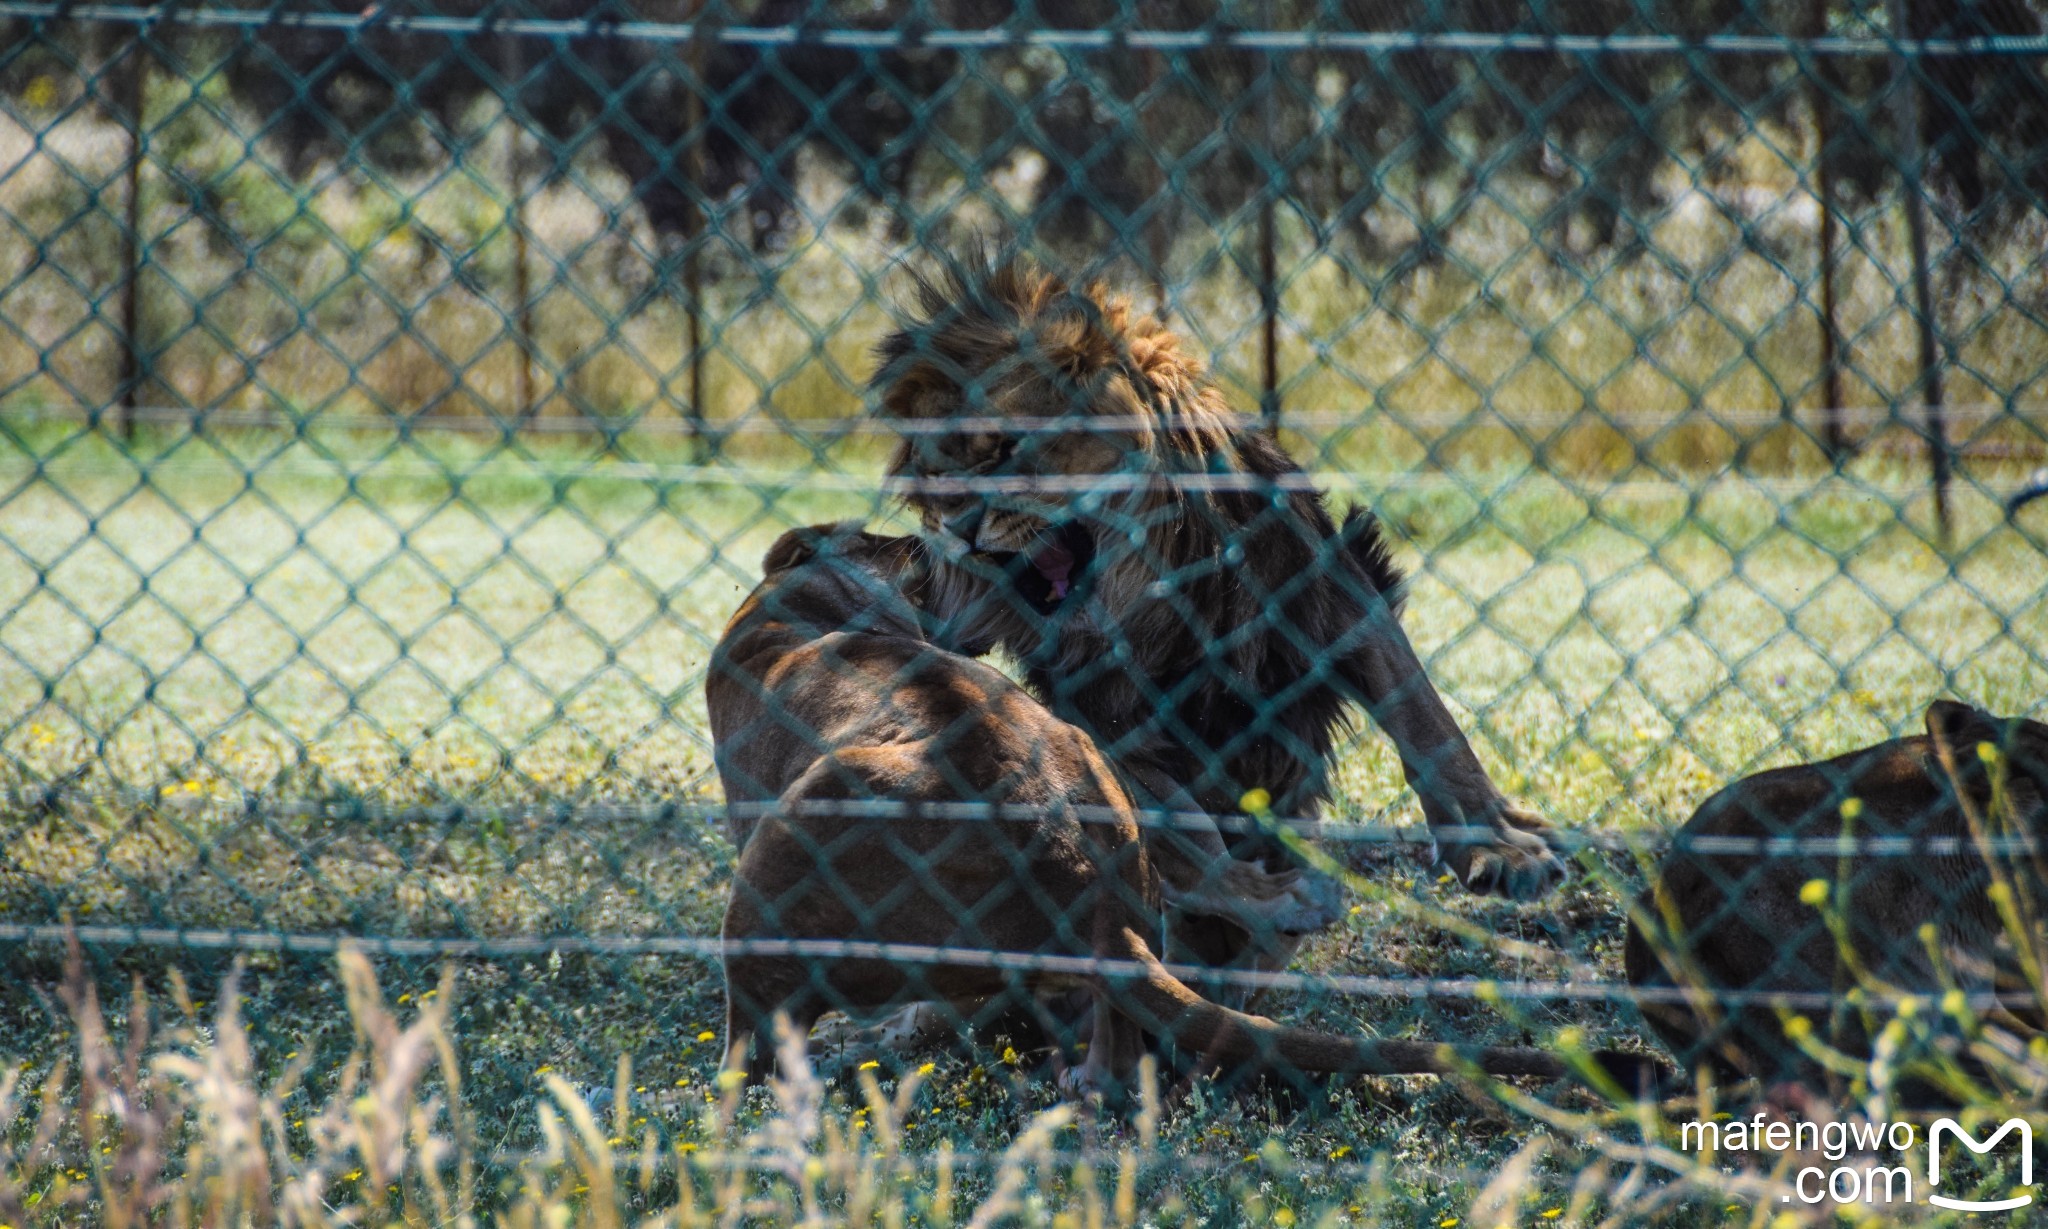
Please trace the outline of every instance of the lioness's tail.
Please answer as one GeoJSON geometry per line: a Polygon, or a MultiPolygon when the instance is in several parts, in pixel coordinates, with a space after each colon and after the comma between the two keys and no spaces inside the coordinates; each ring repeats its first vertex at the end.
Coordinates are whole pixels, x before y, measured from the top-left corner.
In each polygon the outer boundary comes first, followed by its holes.
{"type": "MultiPolygon", "coordinates": [[[[1120,957],[1143,965],[1145,975],[1118,989],[1114,996],[1135,1008],[1142,1026],[1172,1038],[1179,1046],[1216,1062],[1275,1062],[1314,1072],[1387,1075],[1458,1074],[1475,1066],[1489,1075],[1557,1078],[1577,1074],[1576,1069],[1555,1053],[1528,1047],[1478,1046],[1419,1041],[1379,1041],[1351,1038],[1284,1025],[1210,1002],[1171,974],[1135,931],[1125,928],[1120,957]]],[[[1596,1051],[1591,1059],[1627,1092],[1637,1096],[1656,1095],[1669,1086],[1673,1073],[1653,1057],[1618,1051],[1596,1051]]]]}

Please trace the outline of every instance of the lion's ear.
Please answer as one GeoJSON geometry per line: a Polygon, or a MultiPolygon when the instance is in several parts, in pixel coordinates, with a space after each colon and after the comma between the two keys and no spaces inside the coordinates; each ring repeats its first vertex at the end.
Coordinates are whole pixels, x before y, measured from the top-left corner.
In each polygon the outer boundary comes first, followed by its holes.
{"type": "Polygon", "coordinates": [[[764,574],[772,574],[793,568],[811,559],[816,553],[815,527],[790,530],[779,537],[763,556],[762,567],[764,574]]]}
{"type": "Polygon", "coordinates": [[[867,534],[861,521],[849,519],[845,521],[796,528],[785,533],[770,547],[763,560],[764,573],[783,571],[811,561],[821,555],[828,557],[845,554],[855,545],[872,536],[867,534]]]}
{"type": "MultiPolygon", "coordinates": [[[[2021,788],[2025,781],[2036,795],[2048,794],[2048,726],[2018,716],[2006,720],[1961,705],[1950,705],[1946,707],[1971,714],[1967,719],[1959,713],[1944,718],[1945,729],[1938,737],[1947,741],[1961,774],[1981,776],[1984,765],[2001,764],[2006,772],[2008,788],[2021,788]],[[1995,750],[1995,755],[1982,750],[1987,745],[1995,750]]],[[[2036,809],[2047,822],[2048,810],[2041,810],[2037,802],[2036,809]]],[[[1933,709],[1929,711],[1930,730],[1934,723],[1933,709]]]]}
{"type": "Polygon", "coordinates": [[[932,362],[920,357],[902,368],[882,388],[879,404],[883,417],[907,420],[944,418],[958,414],[964,399],[959,386],[932,362]]]}
{"type": "Polygon", "coordinates": [[[2006,722],[1972,706],[1951,700],[1935,700],[1925,713],[1925,722],[1928,733],[1938,743],[1946,746],[1958,760],[1966,756],[1975,758],[1977,744],[1988,743],[1996,747],[2004,741],[2006,722]]]}
{"type": "Polygon", "coordinates": [[[786,532],[773,543],[764,556],[762,566],[765,575],[785,571],[811,561],[835,539],[858,533],[862,530],[857,521],[799,527],[786,532]]]}
{"type": "Polygon", "coordinates": [[[1979,809],[1992,806],[1994,791],[1990,765],[2006,753],[2010,723],[1969,705],[1940,699],[1931,704],[1925,716],[1927,730],[1937,745],[1935,771],[1949,775],[1951,785],[1979,809]],[[1985,747],[1994,749],[1988,756],[1985,747]]]}
{"type": "Polygon", "coordinates": [[[1111,368],[1116,358],[1115,342],[1085,322],[1063,320],[1058,328],[1048,328],[1035,340],[1039,347],[1035,358],[1027,353],[1019,362],[1027,367],[1041,363],[1055,371],[1071,386],[1070,392],[1078,397],[1087,395],[1099,377],[1111,368]]]}

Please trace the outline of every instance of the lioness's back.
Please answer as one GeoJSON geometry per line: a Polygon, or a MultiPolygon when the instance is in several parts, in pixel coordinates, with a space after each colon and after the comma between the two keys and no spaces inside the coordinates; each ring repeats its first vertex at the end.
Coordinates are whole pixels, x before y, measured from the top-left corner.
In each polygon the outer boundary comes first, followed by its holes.
{"type": "MultiPolygon", "coordinates": [[[[997,670],[927,643],[912,624],[875,624],[861,585],[844,583],[840,571],[862,567],[879,546],[855,538],[840,555],[771,550],[768,573],[721,641],[717,658],[734,681],[711,694],[720,767],[731,800],[754,802],[724,924],[728,939],[836,940],[1011,952],[1073,953],[1092,887],[1119,855],[1140,856],[1129,805],[1091,742],[997,670]]],[[[1004,976],[993,968],[910,974],[884,960],[831,961],[832,1006],[878,1006],[894,998],[999,993],[1004,976]]],[[[792,995],[800,989],[784,959],[736,956],[727,967],[792,995]]]]}
{"type": "MultiPolygon", "coordinates": [[[[1821,762],[1763,771],[1718,792],[1675,834],[1674,845],[1630,921],[1625,956],[1628,978],[1637,988],[1668,989],[1697,975],[1696,993],[1716,999],[1735,991],[1753,996],[1706,1020],[1685,1002],[1645,1001],[1644,1018],[1681,1057],[1704,1060],[1730,1074],[1819,1079],[1826,1073],[1785,1036],[1782,1007],[1769,996],[1786,993],[1840,995],[1866,978],[1899,991],[1939,994],[1950,978],[1984,976],[1997,965],[2001,926],[1985,892],[1993,852],[1979,847],[1966,807],[1982,818],[1993,810],[1992,763],[2010,765],[2003,787],[2009,822],[2027,833],[2047,819],[2037,798],[2048,773],[2048,726],[2002,720],[1955,703],[1937,701],[1927,712],[1928,734],[1895,739],[1821,762]],[[1836,839],[1934,841],[1926,847],[1841,849],[1836,839]],[[1672,961],[1688,975],[1673,977],[1672,961]],[[1939,971],[1931,949],[1943,952],[1939,971]]],[[[1868,1053],[1861,1012],[1813,1012],[1814,1023],[1827,1022],[1826,1043],[1847,1054],[1868,1053]]]]}

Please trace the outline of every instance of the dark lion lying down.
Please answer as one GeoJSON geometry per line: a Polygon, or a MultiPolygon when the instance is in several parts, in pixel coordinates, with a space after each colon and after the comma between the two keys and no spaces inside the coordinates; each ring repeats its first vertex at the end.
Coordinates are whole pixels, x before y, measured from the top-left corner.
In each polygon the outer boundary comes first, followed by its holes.
{"type": "MultiPolygon", "coordinates": [[[[1919,995],[1932,1018],[1948,988],[1977,992],[2024,990],[2027,946],[2041,952],[2042,851],[1986,852],[1979,835],[2008,841],[2043,836],[2048,819],[2048,726],[2021,719],[2003,720],[1962,704],[1938,701],[1925,713],[1927,734],[1890,741],[1827,761],[1758,773],[1717,793],[1690,819],[1630,926],[1626,951],[1628,978],[1637,987],[1698,989],[1688,1003],[1644,1004],[1647,1021],[1686,1062],[1703,1062],[1723,1076],[1824,1084],[1827,1069],[1787,1036],[1786,1020],[1807,1016],[1812,1039],[1860,1062],[1872,1056],[1872,1035],[1896,1014],[1886,1007],[1781,1005],[1773,995],[1843,995],[1852,988],[1919,995]],[[1844,857],[1824,843],[1845,835],[1893,844],[1844,857]],[[2000,917],[1998,881],[2019,912],[2021,943],[2000,917]],[[1757,848],[1758,839],[1792,837],[1818,846],[1788,852],[1757,848]],[[1727,1010],[1715,1006],[1715,997],[1733,991],[1757,997],[1727,1010]],[[1830,931],[1822,906],[1840,917],[1841,934],[1830,931]]],[[[1990,1013],[2000,1032],[2021,1045],[2043,1027],[2038,1002],[2026,1008],[1990,1013]]],[[[1986,1065],[1963,1055],[1962,1070],[1986,1065]]],[[[1944,1047],[1960,1054],[1952,1035],[1944,1047]]]]}
{"type": "MultiPolygon", "coordinates": [[[[1087,1065],[1064,1082],[1070,1089],[1126,1086],[1149,1032],[1217,1062],[1264,1062],[1317,1072],[1446,1073],[1469,1061],[1496,1075],[1563,1076],[1567,1066],[1538,1049],[1363,1041],[1298,1029],[1219,1006],[1195,994],[1158,961],[1147,935],[1157,926],[1161,891],[1127,797],[1091,741],[989,666],[933,648],[895,587],[909,543],[837,526],[794,531],[775,543],[764,560],[765,576],[717,645],[707,689],[719,767],[743,847],[724,924],[728,994],[726,1067],[759,1075],[770,1059],[756,1039],[777,1012],[805,1031],[828,1009],[869,1017],[914,1000],[944,1000],[966,1017],[991,1000],[1078,988],[1094,995],[1087,1065]],[[851,940],[959,953],[863,953],[759,950],[771,940],[851,940]],[[993,952],[1052,959],[1059,967],[1005,971],[984,957],[993,952]],[[968,813],[960,803],[1001,804],[1006,814],[968,813]],[[902,816],[876,813],[875,800],[907,805],[902,816]]],[[[1639,1056],[1611,1055],[1603,1061],[1630,1088],[1658,1074],[1639,1056]]]]}

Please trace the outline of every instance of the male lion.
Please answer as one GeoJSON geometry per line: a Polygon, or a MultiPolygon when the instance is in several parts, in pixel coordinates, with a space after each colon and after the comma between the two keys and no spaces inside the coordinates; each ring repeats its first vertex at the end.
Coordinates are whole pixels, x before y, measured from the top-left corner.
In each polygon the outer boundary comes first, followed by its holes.
{"type": "MultiPolygon", "coordinates": [[[[1312,814],[1328,794],[1326,770],[1349,703],[1363,706],[1392,738],[1445,861],[1469,890],[1531,900],[1552,888],[1566,871],[1545,838],[1548,826],[1498,792],[1432,686],[1397,619],[1401,580],[1370,513],[1353,511],[1339,524],[1272,436],[1235,416],[1169,330],[1117,298],[1016,265],[976,268],[920,285],[923,320],[884,340],[874,384],[881,411],[904,435],[892,466],[924,524],[933,570],[920,598],[944,624],[943,642],[973,656],[1004,646],[1024,663],[1032,689],[1057,713],[1089,732],[1142,804],[1220,816],[1238,813],[1248,792],[1262,790],[1280,815],[1312,814]]],[[[1226,858],[1219,833],[1196,833],[1205,857],[1226,858]]]]}
{"type": "MultiPolygon", "coordinates": [[[[1829,1072],[1786,1033],[1788,1018],[1808,1017],[1814,1039],[1857,1060],[1870,1059],[1873,1033],[1896,1013],[1887,1007],[1857,1005],[1841,997],[1856,988],[1922,995],[1932,1016],[1948,985],[1979,992],[2025,988],[2024,970],[2048,941],[2036,911],[2048,893],[2041,852],[1989,847],[1981,838],[2021,839],[2048,836],[2048,726],[2022,719],[2002,720],[1965,705],[1940,700],[1926,710],[1926,735],[1892,740],[1822,762],[1766,771],[1737,782],[1708,799],[1682,829],[1630,923],[1625,954],[1628,978],[1637,988],[1688,989],[1689,1002],[1645,1002],[1644,1017],[1685,1062],[1702,1062],[1724,1076],[1824,1086],[1829,1072]],[[2013,893],[2032,953],[2018,949],[2002,920],[1994,881],[2013,893]],[[1793,994],[1836,997],[1834,1009],[1781,998],[1793,994]],[[1832,846],[1844,836],[1866,842],[1851,853],[1832,846]],[[1774,851],[1762,843],[1776,838],[1807,844],[1774,851]]],[[[2044,1024],[2038,1005],[1989,1013],[2010,1038],[2037,1035],[2044,1024]]]]}
{"type": "MultiPolygon", "coordinates": [[[[1558,1056],[1534,1049],[1351,1039],[1289,1027],[1214,1004],[1187,988],[1159,961],[1145,935],[1158,921],[1161,894],[1129,800],[1092,742],[990,667],[934,647],[897,591],[912,541],[864,534],[851,524],[790,531],[768,551],[764,579],[734,617],[715,650],[707,691],[720,771],[743,846],[724,923],[728,993],[726,1068],[759,1076],[771,1059],[757,1039],[777,1013],[805,1032],[828,1009],[866,1017],[915,999],[942,999],[963,1018],[1009,996],[1083,987],[1094,1002],[1086,1065],[1064,1082],[1069,1091],[1126,1089],[1146,1031],[1161,1034],[1214,1062],[1271,1063],[1306,1071],[1390,1074],[1453,1073],[1469,1062],[1492,1074],[1558,1077],[1569,1070],[1558,1056]]],[[[1628,1089],[1652,1089],[1664,1073],[1653,1060],[1616,1052],[1595,1059],[1628,1089]]]]}

